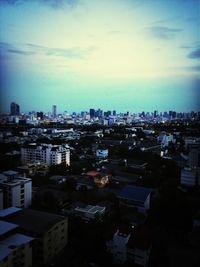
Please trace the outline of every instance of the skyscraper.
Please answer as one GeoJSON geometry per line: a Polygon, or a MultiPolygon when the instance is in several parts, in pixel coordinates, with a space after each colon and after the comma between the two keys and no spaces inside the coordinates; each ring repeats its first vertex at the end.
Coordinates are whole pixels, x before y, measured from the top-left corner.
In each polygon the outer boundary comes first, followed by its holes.
{"type": "Polygon", "coordinates": [[[17,103],[13,102],[12,102],[10,106],[10,115],[19,115],[20,113],[20,107],[17,103]]]}
{"type": "Polygon", "coordinates": [[[90,112],[90,117],[93,118],[95,117],[95,110],[91,108],[89,112],[90,112]]]}
{"type": "Polygon", "coordinates": [[[56,105],[53,105],[52,108],[52,117],[55,118],[56,118],[56,107],[57,109],[56,105]]]}

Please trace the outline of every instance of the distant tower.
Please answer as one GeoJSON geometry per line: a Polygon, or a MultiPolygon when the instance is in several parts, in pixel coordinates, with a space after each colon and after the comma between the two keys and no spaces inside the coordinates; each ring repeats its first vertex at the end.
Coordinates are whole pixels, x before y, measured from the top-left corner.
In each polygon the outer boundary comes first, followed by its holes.
{"type": "Polygon", "coordinates": [[[10,106],[10,115],[20,115],[20,106],[14,102],[12,102],[10,106]]]}
{"type": "Polygon", "coordinates": [[[56,105],[53,105],[52,108],[52,114],[53,118],[56,118],[56,107],[57,109],[56,105]]]}
{"type": "Polygon", "coordinates": [[[95,117],[95,110],[94,109],[90,109],[89,114],[90,112],[90,117],[93,118],[95,117]]]}

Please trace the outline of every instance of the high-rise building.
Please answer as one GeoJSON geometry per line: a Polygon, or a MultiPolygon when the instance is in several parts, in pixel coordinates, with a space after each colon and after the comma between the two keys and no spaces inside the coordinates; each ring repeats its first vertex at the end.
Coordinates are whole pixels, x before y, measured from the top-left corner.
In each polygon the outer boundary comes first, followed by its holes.
{"type": "Polygon", "coordinates": [[[156,109],[154,112],[154,117],[155,119],[158,115],[158,111],[156,109]]]}
{"type": "Polygon", "coordinates": [[[10,106],[10,115],[20,115],[20,107],[17,103],[13,102],[12,102],[10,106]]]}
{"type": "Polygon", "coordinates": [[[89,113],[90,111],[90,118],[94,118],[95,116],[95,110],[94,109],[90,109],[89,113]]]}
{"type": "Polygon", "coordinates": [[[44,116],[43,112],[37,112],[37,118],[41,120],[43,120],[44,116]]]}
{"type": "Polygon", "coordinates": [[[56,109],[57,109],[56,105],[53,105],[52,108],[52,117],[55,118],[56,118],[56,111],[57,113],[56,109]]]}

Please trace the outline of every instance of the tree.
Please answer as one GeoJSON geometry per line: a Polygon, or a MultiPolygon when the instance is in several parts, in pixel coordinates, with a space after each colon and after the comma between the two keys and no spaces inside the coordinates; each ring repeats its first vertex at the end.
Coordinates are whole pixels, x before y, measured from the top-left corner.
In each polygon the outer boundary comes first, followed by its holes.
{"type": "Polygon", "coordinates": [[[66,180],[67,181],[63,183],[63,190],[68,192],[70,193],[76,190],[77,183],[75,179],[74,178],[70,178],[66,180]]]}

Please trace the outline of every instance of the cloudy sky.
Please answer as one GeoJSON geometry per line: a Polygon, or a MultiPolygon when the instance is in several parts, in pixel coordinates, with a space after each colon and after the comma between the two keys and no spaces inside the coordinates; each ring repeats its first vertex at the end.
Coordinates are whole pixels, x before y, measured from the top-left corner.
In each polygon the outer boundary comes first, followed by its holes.
{"type": "Polygon", "coordinates": [[[57,105],[59,112],[88,110],[90,108],[101,108],[105,110],[130,111],[174,110],[181,111],[200,110],[200,58],[200,0],[33,0],[0,0],[0,36],[1,74],[0,78],[1,86],[1,111],[9,111],[10,102],[15,100],[20,106],[22,111],[50,111],[53,104],[57,105]]]}

